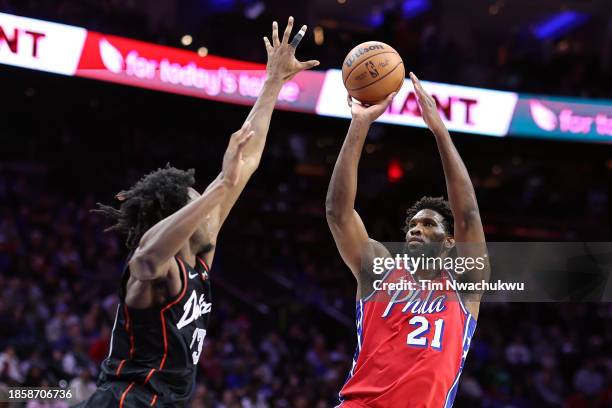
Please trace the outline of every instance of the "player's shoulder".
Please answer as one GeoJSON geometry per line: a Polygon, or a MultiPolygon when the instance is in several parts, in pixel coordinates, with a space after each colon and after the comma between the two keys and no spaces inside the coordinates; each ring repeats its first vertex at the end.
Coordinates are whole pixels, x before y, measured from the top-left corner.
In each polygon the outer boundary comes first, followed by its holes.
{"type": "Polygon", "coordinates": [[[385,245],[378,241],[371,238],[369,238],[368,241],[376,255],[383,255],[387,256],[390,255],[390,252],[385,245]]]}
{"type": "Polygon", "coordinates": [[[369,237],[367,244],[366,242],[361,252],[361,263],[359,272],[356,276],[358,283],[358,298],[363,298],[367,297],[371,294],[373,281],[378,278],[374,268],[377,258],[384,258],[391,257],[389,250],[380,242],[369,237]]]}
{"type": "Polygon", "coordinates": [[[391,256],[390,252],[385,245],[378,241],[371,238],[369,238],[363,249],[362,263],[362,267],[366,266],[371,265],[374,258],[387,257],[391,256]]]}

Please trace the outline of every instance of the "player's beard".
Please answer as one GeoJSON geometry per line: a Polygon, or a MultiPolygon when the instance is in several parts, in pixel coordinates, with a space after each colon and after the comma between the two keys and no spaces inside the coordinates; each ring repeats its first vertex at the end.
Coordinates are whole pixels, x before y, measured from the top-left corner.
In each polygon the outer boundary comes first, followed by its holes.
{"type": "Polygon", "coordinates": [[[443,243],[439,242],[419,243],[415,245],[410,245],[410,243],[406,242],[403,249],[403,253],[409,256],[414,258],[421,257],[436,257],[442,254],[443,243]]]}

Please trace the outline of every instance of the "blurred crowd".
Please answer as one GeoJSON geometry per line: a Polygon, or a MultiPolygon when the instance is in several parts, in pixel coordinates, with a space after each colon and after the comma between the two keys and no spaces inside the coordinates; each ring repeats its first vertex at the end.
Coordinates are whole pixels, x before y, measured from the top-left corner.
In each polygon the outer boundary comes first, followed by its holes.
{"type": "MultiPolygon", "coordinates": [[[[117,302],[116,287],[124,254],[120,237],[103,232],[103,221],[88,213],[94,202],[91,194],[79,201],[43,189],[47,181],[44,167],[23,165],[16,171],[3,166],[0,181],[0,200],[3,204],[0,234],[0,351],[0,381],[3,386],[56,386],[60,384],[73,388],[79,401],[94,392],[99,363],[107,356],[112,323],[117,302]]],[[[277,238],[254,246],[247,241],[242,259],[231,261],[233,249],[225,250],[221,245],[220,265],[213,268],[213,283],[218,278],[212,323],[200,363],[197,390],[191,406],[216,408],[251,407],[332,407],[350,366],[354,338],[352,326],[327,313],[331,308],[344,315],[343,305],[351,303],[353,284],[334,299],[317,298],[314,293],[325,288],[325,280],[348,281],[338,277],[349,273],[340,268],[325,268],[322,256],[315,256],[316,247],[306,248],[304,257],[294,257],[277,238]],[[276,284],[268,274],[286,279],[287,283],[275,286],[268,297],[262,287],[276,284]],[[258,257],[257,267],[253,266],[251,255],[258,257]],[[239,268],[251,266],[247,274],[239,268]]],[[[612,355],[608,346],[612,341],[612,304],[531,304],[483,305],[477,331],[463,376],[456,407],[609,407],[612,402],[612,355]]]]}
{"type": "Polygon", "coordinates": [[[271,20],[283,21],[290,14],[311,27],[308,38],[300,47],[300,55],[318,59],[322,62],[321,68],[338,68],[347,52],[360,42],[376,39],[393,45],[403,57],[408,68],[427,80],[524,92],[602,98],[612,98],[612,28],[609,11],[603,2],[591,2],[585,23],[563,34],[540,40],[534,33],[535,25],[562,11],[573,10],[560,0],[535,7],[527,2],[482,1],[475,3],[469,11],[455,8],[452,1],[411,1],[430,5],[424,12],[413,17],[407,17],[401,0],[381,1],[367,3],[351,0],[314,4],[298,4],[269,0],[187,0],[180,2],[160,0],[153,3],[143,0],[0,0],[0,11],[83,26],[88,29],[181,47],[181,38],[188,33],[194,40],[188,47],[194,51],[204,45],[211,54],[262,62],[266,56],[261,36],[269,34],[271,20]],[[314,26],[324,35],[317,45],[314,40],[314,26]]]}
{"type": "MultiPolygon", "coordinates": [[[[355,341],[354,312],[355,282],[337,254],[324,220],[323,201],[328,174],[321,175],[313,158],[326,154],[309,154],[321,140],[301,140],[281,134],[289,121],[280,118],[281,130],[273,128],[270,143],[260,169],[222,231],[212,274],[214,297],[213,315],[200,362],[197,388],[191,407],[217,408],[332,407],[337,401],[337,394],[349,370],[355,341]],[[301,155],[287,147],[288,139],[303,150],[301,155]]],[[[90,144],[114,144],[113,149],[132,159],[125,169],[120,159],[111,166],[107,159],[85,153],[78,137],[64,126],[63,136],[39,140],[25,156],[35,157],[47,146],[37,160],[6,160],[0,166],[0,289],[0,386],[70,386],[81,400],[93,392],[100,362],[106,357],[117,301],[117,285],[126,252],[122,237],[103,231],[106,221],[89,212],[97,201],[109,202],[117,190],[129,186],[151,165],[147,160],[173,160],[198,166],[198,187],[202,188],[218,168],[224,140],[210,141],[205,149],[197,151],[199,136],[185,134],[179,146],[161,141],[143,146],[136,130],[97,141],[91,134],[90,144]],[[182,151],[195,151],[199,164],[181,156],[182,151]]],[[[612,304],[511,304],[484,304],[457,398],[456,407],[609,407],[612,402],[612,304]]],[[[547,180],[546,171],[531,166],[528,158],[514,177],[509,173],[515,166],[507,155],[495,158],[502,170],[491,173],[488,166],[474,166],[473,176],[480,196],[489,237],[512,238],[517,231],[505,226],[504,215],[515,214],[514,220],[549,219],[550,224],[531,229],[528,221],[521,222],[525,238],[548,236],[564,239],[587,239],[594,234],[605,237],[607,196],[595,177],[583,186],[557,198],[566,212],[575,212],[581,224],[559,223],[565,215],[531,203],[529,177],[547,180]],[[490,196],[515,196],[510,207],[490,196]]],[[[430,169],[426,163],[437,159],[432,151],[431,159],[423,158],[406,180],[397,185],[386,180],[383,156],[372,153],[364,158],[358,205],[372,236],[401,240],[402,211],[407,201],[399,200],[399,191],[413,199],[435,178],[442,192],[442,174],[426,177],[430,169]],[[374,199],[381,194],[390,198],[383,203],[374,199]]],[[[423,156],[432,140],[415,135],[414,149],[423,156]]],[[[540,195],[549,198],[558,192],[551,175],[540,195]]],[[[388,138],[377,142],[380,149],[398,150],[388,138]]],[[[326,148],[339,149],[340,138],[326,148]]],[[[579,163],[566,162],[578,172],[579,163]]],[[[573,186],[568,175],[564,187],[573,186]]]]}

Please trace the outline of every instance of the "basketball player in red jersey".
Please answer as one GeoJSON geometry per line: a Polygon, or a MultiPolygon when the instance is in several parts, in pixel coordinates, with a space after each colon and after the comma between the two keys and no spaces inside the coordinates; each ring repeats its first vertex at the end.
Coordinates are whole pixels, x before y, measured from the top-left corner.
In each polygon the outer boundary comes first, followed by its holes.
{"type": "Polygon", "coordinates": [[[358,162],[370,126],[387,108],[396,94],[391,94],[381,103],[367,107],[348,99],[352,112],[352,121],[334,169],[326,200],[327,220],[341,256],[357,279],[357,349],[349,375],[340,393],[340,408],[366,407],[371,408],[444,408],[452,406],[460,376],[475,328],[479,310],[481,293],[458,293],[453,289],[430,290],[420,285],[423,280],[442,283],[452,280],[487,281],[489,274],[484,234],[474,190],[467,171],[439,115],[434,99],[425,92],[416,76],[410,73],[423,119],[435,137],[443,166],[449,199],[448,203],[441,198],[424,197],[407,211],[404,247],[411,256],[438,256],[444,258],[454,249],[458,256],[484,260],[482,269],[472,268],[461,274],[445,269],[427,269],[414,266],[392,268],[380,276],[372,268],[373,259],[391,255],[382,244],[370,238],[360,217],[354,208],[357,184],[358,162]],[[412,289],[384,289],[381,284],[412,281],[416,283],[412,289]]]}
{"type": "Polygon", "coordinates": [[[307,29],[304,25],[289,44],[294,18],[290,18],[283,37],[279,39],[277,23],[273,22],[272,43],[264,37],[268,57],[266,81],[256,102],[241,129],[232,135],[223,160],[222,171],[201,195],[191,187],[195,182],[193,172],[167,167],[147,175],[133,187],[116,196],[122,203],[119,209],[101,205],[98,211],[116,221],[112,228],[127,233],[127,247],[132,250],[124,268],[119,291],[120,301],[112,333],[109,355],[102,364],[97,391],[80,407],[141,407],[145,406],[186,407],[195,389],[196,369],[203,345],[212,304],[209,268],[213,260],[219,230],[249,179],[258,166],[263,151],[274,106],[283,84],[300,72],[318,65],[318,61],[299,62],[295,57],[295,50],[307,29]]]}

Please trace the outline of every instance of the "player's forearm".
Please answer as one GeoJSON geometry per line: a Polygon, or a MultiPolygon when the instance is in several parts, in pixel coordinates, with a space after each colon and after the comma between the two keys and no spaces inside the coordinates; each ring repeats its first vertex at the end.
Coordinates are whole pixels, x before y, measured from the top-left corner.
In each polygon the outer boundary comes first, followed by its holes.
{"type": "Polygon", "coordinates": [[[364,143],[370,126],[369,122],[354,119],[351,123],[346,137],[335,165],[328,189],[326,200],[326,212],[328,220],[333,221],[341,221],[343,217],[347,217],[351,215],[353,211],[356,197],[358,173],[358,166],[364,143]]]}
{"type": "Polygon", "coordinates": [[[257,100],[245,121],[250,121],[252,130],[254,134],[249,143],[244,149],[243,154],[245,158],[252,158],[258,164],[264,149],[271,120],[275,105],[282,86],[282,80],[275,78],[267,78],[260,94],[257,100]]]}
{"type": "Polygon", "coordinates": [[[156,266],[160,265],[176,255],[194,233],[206,215],[210,213],[223,199],[227,189],[219,177],[199,198],[191,202],[175,213],[161,221],[149,229],[140,240],[139,246],[135,252],[133,259],[137,258],[151,267],[147,269],[154,270],[156,266]]]}
{"type": "Polygon", "coordinates": [[[464,219],[478,214],[478,207],[475,192],[469,174],[465,165],[453,142],[447,129],[442,125],[432,129],[436,140],[443,167],[449,200],[450,207],[458,222],[464,219]]]}

